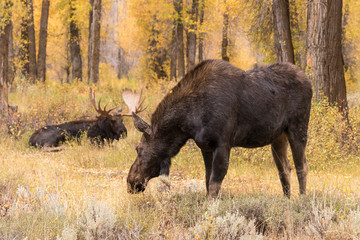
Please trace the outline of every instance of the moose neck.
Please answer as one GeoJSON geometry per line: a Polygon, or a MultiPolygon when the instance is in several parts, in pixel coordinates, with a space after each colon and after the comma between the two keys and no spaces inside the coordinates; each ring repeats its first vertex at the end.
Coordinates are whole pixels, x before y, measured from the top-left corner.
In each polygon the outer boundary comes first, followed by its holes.
{"type": "Polygon", "coordinates": [[[165,158],[171,158],[175,156],[185,144],[189,138],[190,137],[178,130],[173,130],[171,131],[155,134],[155,139],[159,139],[160,140],[157,146],[157,151],[164,155],[165,158]]]}

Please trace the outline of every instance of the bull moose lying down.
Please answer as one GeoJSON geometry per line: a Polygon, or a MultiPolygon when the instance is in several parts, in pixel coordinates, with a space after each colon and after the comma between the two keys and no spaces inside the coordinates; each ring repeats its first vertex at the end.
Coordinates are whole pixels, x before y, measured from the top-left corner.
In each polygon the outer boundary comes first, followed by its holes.
{"type": "Polygon", "coordinates": [[[165,97],[160,103],[151,118],[151,126],[133,112],[134,126],[143,133],[140,143],[136,148],[137,157],[130,169],[127,180],[129,193],[135,193],[144,191],[149,179],[164,174],[168,174],[172,156],[176,155],[188,139],[193,139],[201,150],[205,164],[206,174],[206,187],[208,195],[212,198],[217,197],[223,180],[228,170],[230,150],[234,147],[256,148],[271,144],[272,154],[277,167],[284,194],[290,198],[290,166],[287,156],[288,141],[291,148],[299,183],[300,194],[306,194],[306,180],[308,168],[305,156],[305,149],[307,141],[307,132],[311,106],[312,90],[311,84],[304,72],[294,65],[287,63],[278,63],[245,71],[235,67],[226,61],[218,60],[208,60],[199,64],[184,77],[165,97]]]}
{"type": "MultiPolygon", "coordinates": [[[[100,104],[101,98],[96,105],[95,94],[90,87],[90,101],[99,115],[88,119],[81,119],[57,125],[49,125],[35,131],[30,138],[29,143],[30,146],[41,147],[56,147],[67,140],[74,138],[80,138],[83,133],[87,133],[87,137],[94,143],[98,144],[102,144],[106,141],[111,142],[117,140],[126,136],[127,130],[123,123],[123,117],[132,115],[129,113],[121,113],[122,110],[114,108],[109,110],[103,109],[102,110],[100,104]]],[[[141,96],[129,90],[126,90],[121,94],[129,99],[129,96],[139,102],[133,102],[130,104],[139,104],[141,96]]],[[[138,108],[132,111],[140,112],[142,108],[138,106],[138,108]]],[[[134,107],[128,106],[132,109],[134,107]]]]}

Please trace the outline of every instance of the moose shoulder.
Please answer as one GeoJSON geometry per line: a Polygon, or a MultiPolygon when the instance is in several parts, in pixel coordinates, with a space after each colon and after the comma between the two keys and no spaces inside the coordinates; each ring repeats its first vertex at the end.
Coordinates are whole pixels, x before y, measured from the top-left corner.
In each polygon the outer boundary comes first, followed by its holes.
{"type": "Polygon", "coordinates": [[[137,148],[137,157],[130,169],[127,181],[129,192],[139,192],[144,190],[148,180],[161,174],[169,172],[170,160],[191,137],[201,150],[204,159],[206,172],[206,187],[211,198],[217,196],[228,168],[230,151],[232,147],[256,148],[271,144],[274,161],[278,169],[283,191],[286,196],[290,197],[290,166],[287,156],[288,143],[290,143],[299,183],[300,193],[305,195],[306,189],[306,180],[308,168],[305,156],[305,151],[312,94],[311,84],[302,70],[289,63],[279,63],[244,71],[222,60],[207,60],[198,65],[184,77],[160,103],[152,116],[150,126],[136,114],[133,114],[135,127],[144,134],[137,148]]]}

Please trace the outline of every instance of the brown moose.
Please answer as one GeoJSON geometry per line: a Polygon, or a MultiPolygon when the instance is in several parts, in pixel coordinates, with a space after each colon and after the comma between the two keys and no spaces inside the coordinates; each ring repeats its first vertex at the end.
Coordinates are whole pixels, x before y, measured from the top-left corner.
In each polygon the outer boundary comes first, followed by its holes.
{"type": "Polygon", "coordinates": [[[258,148],[271,144],[272,154],[278,170],[284,194],[290,198],[290,166],[287,156],[288,143],[290,143],[299,183],[300,194],[306,194],[306,181],[308,168],[305,156],[305,151],[312,96],[312,88],[310,82],[302,70],[289,63],[278,63],[245,71],[235,67],[226,61],[218,60],[208,60],[199,64],[184,77],[165,97],[160,103],[151,118],[151,124],[147,123],[135,113],[133,113],[135,127],[143,133],[140,144],[136,147],[137,157],[130,169],[127,180],[129,192],[134,193],[144,191],[149,180],[162,174],[168,174],[172,156],[176,155],[188,139],[193,139],[201,151],[204,159],[206,172],[206,189],[210,197],[217,197],[223,180],[228,170],[230,150],[233,147],[258,148]]]}
{"type": "MultiPolygon", "coordinates": [[[[131,112],[127,113],[122,113],[122,109],[114,108],[106,111],[106,105],[103,110],[100,104],[101,98],[96,105],[95,92],[94,93],[90,87],[89,95],[90,101],[94,108],[98,114],[98,116],[68,122],[57,125],[48,125],[39,129],[33,133],[29,140],[29,145],[42,148],[46,147],[50,147],[50,151],[59,149],[52,147],[57,147],[61,143],[73,138],[78,139],[84,132],[91,141],[92,142],[98,144],[102,144],[106,141],[111,142],[114,140],[118,140],[125,137],[127,133],[127,129],[123,123],[123,116],[131,116],[131,112]]],[[[121,93],[128,98],[130,97],[135,100],[132,102],[127,102],[129,109],[133,112],[138,112],[142,111],[141,107],[134,109],[131,105],[140,105],[140,95],[127,89],[121,93]]]]}

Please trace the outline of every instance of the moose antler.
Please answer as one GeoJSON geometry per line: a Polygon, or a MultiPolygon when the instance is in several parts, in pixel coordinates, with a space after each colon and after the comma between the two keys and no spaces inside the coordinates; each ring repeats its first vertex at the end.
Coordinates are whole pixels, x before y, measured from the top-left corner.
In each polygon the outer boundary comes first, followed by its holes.
{"type": "Polygon", "coordinates": [[[104,108],[105,109],[101,109],[101,104],[100,106],[101,98],[99,99],[98,104],[96,104],[95,95],[95,90],[94,92],[90,86],[89,92],[89,96],[91,104],[93,105],[95,109],[100,115],[101,116],[111,116],[110,112],[112,112],[116,107],[109,110],[106,110],[106,104],[104,108]]]}
{"type": "Polygon", "coordinates": [[[145,110],[147,108],[143,108],[142,104],[143,106],[144,99],[142,99],[142,92],[141,90],[140,94],[132,91],[133,90],[128,89],[124,89],[122,93],[122,97],[129,109],[129,113],[124,113],[120,115],[125,116],[132,116],[132,112],[136,114],[141,112],[145,110]]]}

